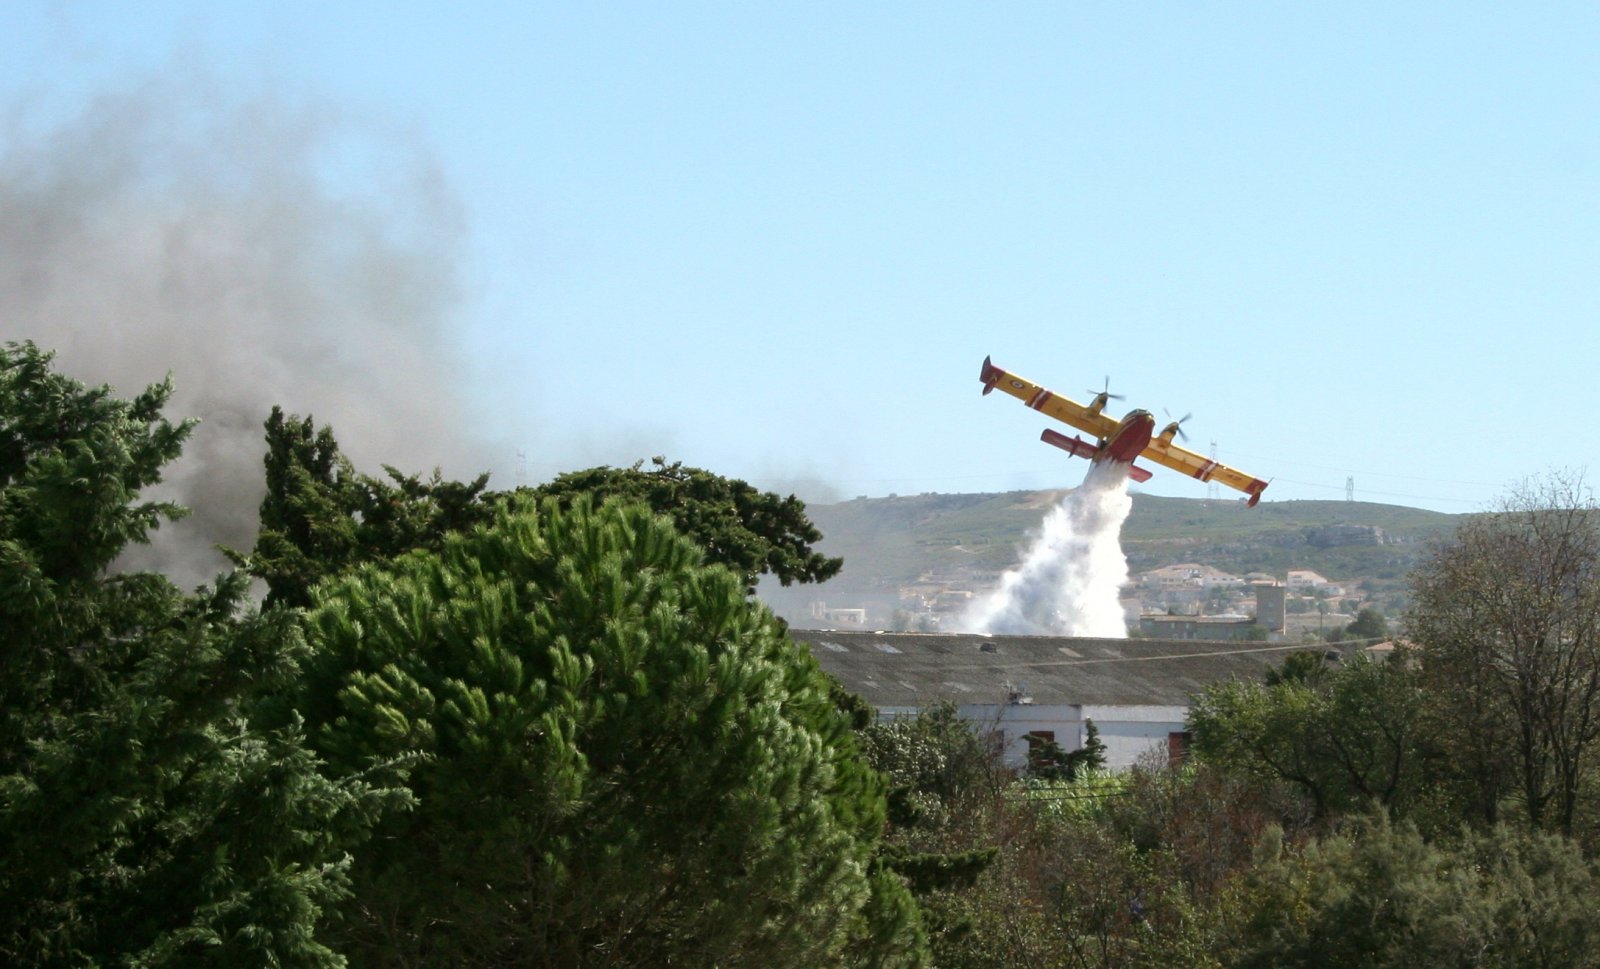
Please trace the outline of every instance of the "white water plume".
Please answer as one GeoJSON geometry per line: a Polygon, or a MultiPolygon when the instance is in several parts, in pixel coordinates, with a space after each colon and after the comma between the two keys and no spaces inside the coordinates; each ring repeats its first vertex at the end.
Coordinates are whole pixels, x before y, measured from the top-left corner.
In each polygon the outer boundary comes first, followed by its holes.
{"type": "Polygon", "coordinates": [[[1051,509],[1020,565],[1004,574],[998,590],[975,602],[958,621],[961,631],[985,634],[1052,635],[1112,638],[1126,638],[1127,629],[1119,592],[1128,580],[1127,560],[1120,546],[1120,530],[1133,504],[1127,491],[1128,465],[1107,461],[1092,463],[1083,483],[1051,509]]]}

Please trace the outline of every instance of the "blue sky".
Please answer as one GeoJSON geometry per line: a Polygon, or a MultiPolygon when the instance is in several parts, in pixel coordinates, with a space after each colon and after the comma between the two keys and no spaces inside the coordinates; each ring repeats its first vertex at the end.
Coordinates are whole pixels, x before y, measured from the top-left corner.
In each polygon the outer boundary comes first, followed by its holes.
{"type": "MultiPolygon", "coordinates": [[[[0,13],[0,107],[12,137],[38,137],[106,93],[177,74],[225,97],[270,93],[413,146],[455,205],[457,296],[438,323],[458,364],[467,434],[493,441],[482,453],[501,483],[527,475],[663,455],[812,498],[1072,486],[1085,466],[1037,442],[1046,420],[1000,395],[978,395],[982,357],[1082,401],[1108,377],[1127,404],[1192,417],[1190,446],[1273,482],[1266,500],[1343,498],[1350,478],[1357,498],[1456,512],[1484,509],[1528,477],[1589,466],[1600,451],[1600,337],[1600,9],[1588,4],[1240,4],[1234,3],[780,4],[12,3],[0,13]]],[[[334,141],[319,157],[319,176],[357,195],[383,183],[390,159],[367,143],[334,141]]],[[[1144,492],[1203,498],[1205,486],[1160,470],[1144,492]]]]}

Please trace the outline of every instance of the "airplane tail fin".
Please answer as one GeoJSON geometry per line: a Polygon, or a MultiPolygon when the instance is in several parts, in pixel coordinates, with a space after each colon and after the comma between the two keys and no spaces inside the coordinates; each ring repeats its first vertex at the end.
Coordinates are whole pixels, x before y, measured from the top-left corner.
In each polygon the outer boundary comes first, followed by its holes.
{"type": "Polygon", "coordinates": [[[982,394],[987,395],[993,390],[995,385],[1004,374],[1002,370],[992,365],[990,357],[986,355],[980,374],[980,379],[984,386],[982,394]]]}

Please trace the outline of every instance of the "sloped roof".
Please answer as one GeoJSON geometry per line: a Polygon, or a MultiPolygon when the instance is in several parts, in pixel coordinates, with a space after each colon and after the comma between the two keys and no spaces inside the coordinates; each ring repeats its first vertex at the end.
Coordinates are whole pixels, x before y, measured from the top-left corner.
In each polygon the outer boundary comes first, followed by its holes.
{"type": "Polygon", "coordinates": [[[792,629],[791,636],[808,647],[821,666],[848,688],[876,707],[923,707],[946,700],[962,703],[1006,703],[1011,689],[1020,689],[1037,704],[1188,706],[1191,697],[1211,683],[1232,679],[1259,680],[1268,666],[1279,664],[1287,653],[1312,648],[1305,645],[1175,640],[926,634],[792,629]]]}

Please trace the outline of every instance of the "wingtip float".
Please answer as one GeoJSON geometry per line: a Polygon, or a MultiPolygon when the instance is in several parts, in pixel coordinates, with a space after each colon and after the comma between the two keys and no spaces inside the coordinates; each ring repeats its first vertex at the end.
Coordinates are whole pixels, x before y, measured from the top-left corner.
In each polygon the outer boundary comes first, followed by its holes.
{"type": "Polygon", "coordinates": [[[1132,463],[1140,456],[1204,482],[1216,481],[1247,494],[1246,506],[1255,506],[1269,482],[1251,476],[1186,449],[1173,442],[1182,421],[1172,421],[1157,435],[1153,416],[1148,410],[1132,409],[1119,421],[1103,414],[1104,407],[1115,396],[1103,389],[1087,407],[997,367],[986,355],[980,375],[985,396],[998,387],[1038,411],[1096,437],[1096,443],[1048,429],[1041,436],[1042,441],[1095,462],[1106,461],[1128,465],[1131,477],[1140,482],[1150,479],[1151,472],[1132,463]]]}

